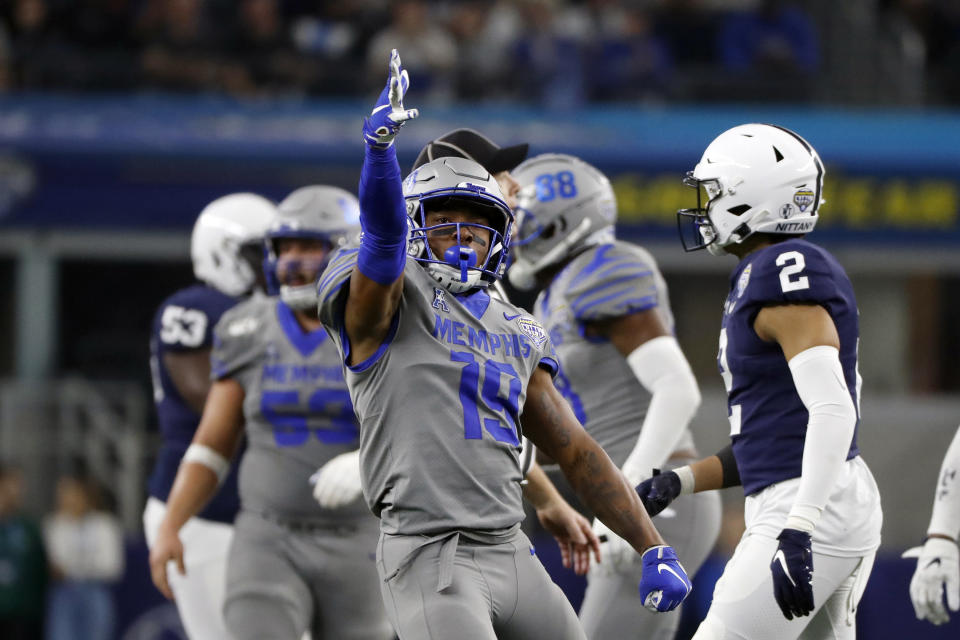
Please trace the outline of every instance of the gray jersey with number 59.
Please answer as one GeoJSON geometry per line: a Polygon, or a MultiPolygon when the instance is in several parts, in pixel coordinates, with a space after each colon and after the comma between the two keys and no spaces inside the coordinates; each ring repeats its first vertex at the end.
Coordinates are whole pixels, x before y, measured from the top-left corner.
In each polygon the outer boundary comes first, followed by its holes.
{"type": "Polygon", "coordinates": [[[313,498],[309,478],[318,468],[335,456],[356,449],[358,445],[357,426],[336,347],[322,328],[312,332],[303,332],[292,310],[277,298],[258,297],[238,305],[225,314],[216,327],[212,360],[212,375],[215,380],[231,378],[239,382],[245,391],[244,410],[246,445],[239,472],[239,487],[242,509],[285,519],[320,524],[342,524],[370,516],[362,500],[335,510],[322,509],[313,498]]]}
{"type": "MultiPolygon", "coordinates": [[[[508,303],[491,298],[482,288],[456,296],[444,289],[412,258],[407,258],[401,302],[383,347],[366,361],[347,367],[346,379],[361,425],[361,469],[365,496],[371,509],[381,517],[381,530],[393,534],[431,534],[452,530],[501,531],[522,520],[518,426],[529,380],[538,365],[555,374],[557,366],[553,348],[542,326],[532,317],[508,303]]],[[[320,280],[320,316],[349,363],[349,344],[343,329],[343,311],[349,279],[357,261],[357,250],[344,250],[334,257],[320,280]]]]}

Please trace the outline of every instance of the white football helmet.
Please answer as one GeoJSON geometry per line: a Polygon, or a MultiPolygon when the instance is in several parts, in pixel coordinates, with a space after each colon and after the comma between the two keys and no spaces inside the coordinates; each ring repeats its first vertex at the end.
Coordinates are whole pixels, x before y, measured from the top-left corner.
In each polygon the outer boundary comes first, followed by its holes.
{"type": "Polygon", "coordinates": [[[332,186],[314,185],[300,188],[292,192],[278,205],[276,217],[266,233],[264,267],[269,295],[278,295],[290,308],[302,310],[317,309],[318,297],[315,282],[296,286],[281,283],[277,268],[279,259],[276,240],[290,238],[303,238],[322,241],[328,245],[328,252],[323,260],[311,266],[319,279],[333,250],[356,240],[360,232],[359,203],[356,197],[346,190],[332,186]]]}
{"type": "Polygon", "coordinates": [[[195,277],[229,296],[239,296],[248,293],[255,285],[262,255],[261,242],[276,212],[275,204],[263,197],[252,193],[235,193],[218,198],[206,206],[196,220],[191,237],[191,255],[195,277]]]}
{"type": "Polygon", "coordinates": [[[428,272],[445,288],[455,294],[476,287],[485,287],[499,279],[504,271],[513,222],[513,213],[504,200],[496,179],[485,169],[475,161],[457,157],[442,157],[416,168],[403,182],[403,192],[411,225],[408,253],[424,265],[428,272]],[[482,212],[490,221],[490,227],[484,227],[491,232],[490,247],[483,264],[477,264],[476,253],[470,247],[451,247],[445,256],[435,256],[429,246],[428,235],[449,228],[459,239],[462,226],[479,226],[460,223],[444,223],[429,227],[425,226],[426,212],[435,207],[466,208],[482,212]]]}
{"type": "Polygon", "coordinates": [[[546,268],[559,263],[586,247],[611,241],[615,238],[614,228],[617,213],[615,196],[609,180],[596,168],[574,156],[562,154],[541,154],[525,161],[511,173],[521,186],[516,213],[517,230],[512,242],[514,260],[507,273],[510,283],[520,290],[530,290],[536,286],[535,274],[546,268]]]}
{"type": "Polygon", "coordinates": [[[696,168],[685,176],[684,183],[698,190],[697,208],[678,210],[678,223],[682,244],[688,252],[706,247],[714,255],[724,255],[728,246],[741,242],[754,233],[803,235],[812,231],[818,219],[824,173],[824,167],[817,153],[809,143],[797,134],[785,128],[767,124],[745,124],[730,129],[719,135],[707,148],[696,168]]]}

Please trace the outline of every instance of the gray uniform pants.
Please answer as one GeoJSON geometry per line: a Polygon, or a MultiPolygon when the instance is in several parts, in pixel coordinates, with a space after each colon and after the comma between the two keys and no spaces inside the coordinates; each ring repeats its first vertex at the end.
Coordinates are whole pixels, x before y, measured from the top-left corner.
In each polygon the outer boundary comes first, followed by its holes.
{"type": "Polygon", "coordinates": [[[392,638],[392,631],[376,592],[378,581],[374,560],[378,522],[373,517],[360,528],[324,529],[319,528],[295,529],[243,510],[237,517],[227,572],[227,589],[224,615],[228,629],[235,640],[299,640],[305,631],[311,631],[312,640],[385,640],[392,638]]]}
{"type": "MultiPolygon", "coordinates": [[[[668,613],[652,613],[644,608],[638,594],[638,586],[642,573],[641,555],[637,554],[634,562],[623,570],[610,573],[593,564],[588,575],[588,584],[580,613],[580,617],[587,636],[593,640],[626,640],[636,638],[655,640],[672,640],[679,624],[680,608],[668,613]]],[[[721,525],[721,500],[717,491],[682,496],[673,502],[668,510],[654,518],[654,523],[664,540],[676,550],[681,562],[692,580],[694,589],[698,587],[694,575],[715,544],[721,525]]]]}
{"type": "Polygon", "coordinates": [[[389,617],[401,640],[530,640],[536,638],[549,638],[553,640],[586,640],[574,611],[562,592],[550,579],[525,535],[519,530],[502,542],[491,544],[476,542],[454,531],[436,537],[381,534],[377,555],[377,566],[381,576],[381,590],[389,617]]]}

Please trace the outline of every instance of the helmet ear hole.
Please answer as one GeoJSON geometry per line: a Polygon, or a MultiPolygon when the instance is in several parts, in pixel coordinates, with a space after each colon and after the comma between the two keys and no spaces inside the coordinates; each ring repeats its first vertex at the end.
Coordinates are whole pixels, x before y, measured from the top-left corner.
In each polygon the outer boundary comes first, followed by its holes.
{"type": "Polygon", "coordinates": [[[731,235],[738,237],[737,242],[741,242],[751,234],[751,230],[749,226],[745,223],[740,225],[735,229],[733,231],[731,235]]]}

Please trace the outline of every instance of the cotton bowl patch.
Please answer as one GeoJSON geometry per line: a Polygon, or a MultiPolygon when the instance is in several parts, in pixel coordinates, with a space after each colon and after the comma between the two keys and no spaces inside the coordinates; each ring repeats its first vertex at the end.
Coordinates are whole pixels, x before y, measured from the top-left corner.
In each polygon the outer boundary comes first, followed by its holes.
{"type": "Polygon", "coordinates": [[[793,199],[795,203],[801,212],[805,212],[808,207],[814,202],[814,191],[807,189],[802,189],[795,192],[793,199]]]}
{"type": "Polygon", "coordinates": [[[517,322],[521,331],[530,338],[538,349],[542,347],[548,337],[543,326],[536,320],[529,316],[518,318],[517,322]]]}

